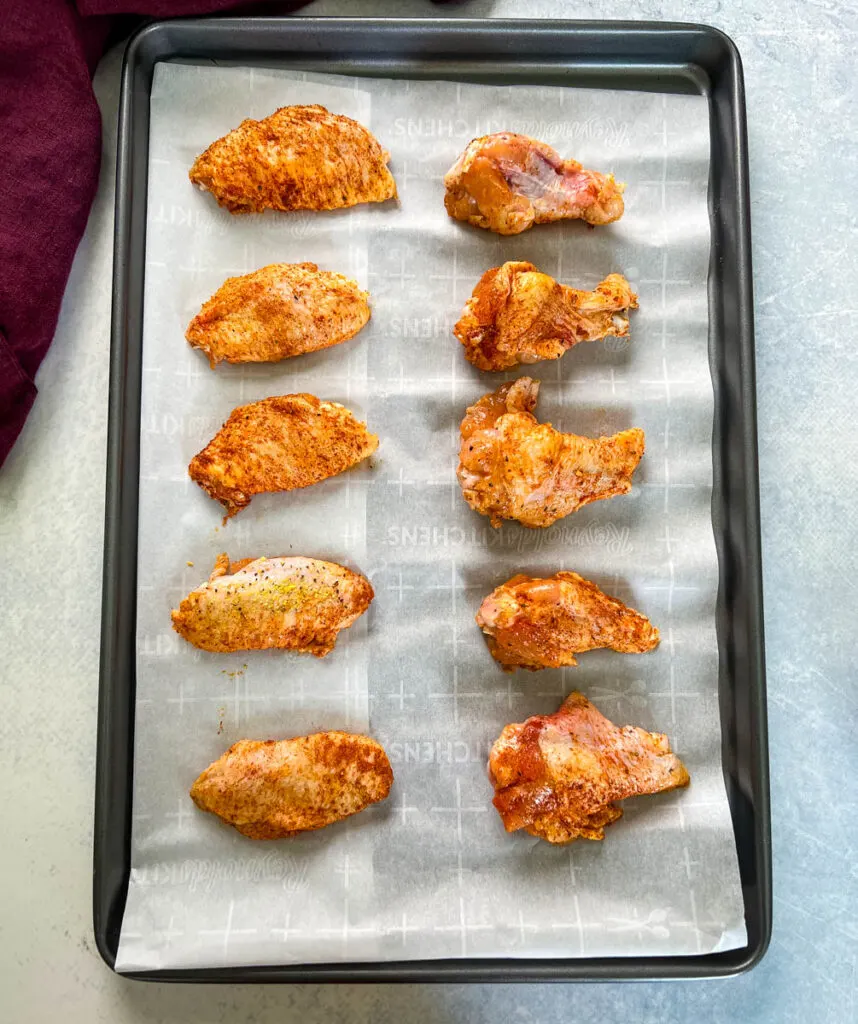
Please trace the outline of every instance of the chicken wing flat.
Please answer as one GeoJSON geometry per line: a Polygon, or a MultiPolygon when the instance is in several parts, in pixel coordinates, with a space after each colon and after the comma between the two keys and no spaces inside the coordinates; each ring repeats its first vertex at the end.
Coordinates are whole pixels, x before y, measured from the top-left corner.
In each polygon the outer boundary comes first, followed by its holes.
{"type": "Polygon", "coordinates": [[[365,577],[337,564],[304,557],[262,557],[231,563],[226,554],[221,554],[209,579],[189,594],[171,614],[174,630],[196,647],[213,653],[276,648],[292,650],[324,657],[334,648],[339,631],[352,625],[368,608],[374,596],[373,588],[365,577]]]}
{"type": "Polygon", "coordinates": [[[219,204],[234,213],[259,212],[267,208],[282,211],[305,210],[329,210],[372,202],[381,202],[396,196],[396,184],[387,166],[389,155],[366,128],[346,116],[333,114],[321,105],[298,105],[281,108],[260,121],[249,119],[213,144],[194,161],[189,179],[201,189],[211,192],[219,204]]]}
{"type": "Polygon", "coordinates": [[[457,474],[465,499],[474,510],[488,516],[495,528],[505,519],[517,520],[527,527],[546,527],[588,503],[629,492],[632,475],[644,452],[644,431],[635,428],[597,439],[562,433],[549,424],[540,424],[532,413],[538,399],[539,382],[524,376],[485,396],[468,409],[461,425],[460,459],[457,474]]]}
{"type": "Polygon", "coordinates": [[[322,828],[357,813],[387,797],[393,780],[392,768],[382,746],[369,737],[337,731],[329,731],[291,739],[262,741],[242,740],[232,746],[197,778],[190,791],[191,798],[200,809],[214,814],[251,839],[279,839],[322,828]]]}
{"type": "Polygon", "coordinates": [[[189,474],[207,493],[225,506],[229,518],[248,505],[253,495],[266,492],[285,491],[306,487],[343,472],[372,454],[378,446],[378,439],[344,407],[336,403],[322,401],[310,394],[300,393],[269,398],[236,408],[209,444],[190,461],[189,474]]]}
{"type": "Polygon", "coordinates": [[[637,298],[625,278],[618,274],[611,274],[592,291],[580,291],[561,284],[528,262],[509,262],[483,273],[453,332],[465,349],[466,358],[479,369],[493,371],[560,357],[575,344],[611,336],[626,337],[629,330],[628,311],[637,307],[637,298]]]}
{"type": "Polygon", "coordinates": [[[577,665],[576,654],[595,649],[608,648],[623,653],[643,653],[653,649],[659,644],[659,632],[646,617],[603,592],[593,583],[573,572],[561,571],[548,578],[535,578],[522,574],[516,575],[485,598],[476,616],[477,623],[486,635],[491,654],[507,672],[519,667],[534,670],[577,665]]]}
{"type": "Polygon", "coordinates": [[[509,132],[501,132],[472,140],[445,177],[445,207],[452,218],[505,235],[518,234],[534,225],[565,219],[582,219],[593,225],[603,225],[618,220],[624,212],[623,187],[610,175],[583,169],[581,164],[573,160],[563,160],[552,147],[523,135],[509,132]]]}
{"type": "Polygon", "coordinates": [[[523,828],[530,834],[553,843],[567,843],[579,838],[603,840],[605,827],[623,816],[615,801],[687,786],[691,779],[681,760],[671,752],[668,737],[632,726],[616,727],[579,693],[572,693],[556,713],[506,726],[490,751],[489,774],[495,789],[494,803],[509,833],[523,828]]]}
{"type": "Polygon", "coordinates": [[[186,337],[191,346],[202,350],[208,356],[212,369],[221,361],[232,363],[271,362],[336,345],[355,336],[370,319],[368,294],[360,289],[356,282],[340,274],[322,271],[313,263],[272,264],[246,275],[229,278],[203,306],[187,328],[186,337]]]}

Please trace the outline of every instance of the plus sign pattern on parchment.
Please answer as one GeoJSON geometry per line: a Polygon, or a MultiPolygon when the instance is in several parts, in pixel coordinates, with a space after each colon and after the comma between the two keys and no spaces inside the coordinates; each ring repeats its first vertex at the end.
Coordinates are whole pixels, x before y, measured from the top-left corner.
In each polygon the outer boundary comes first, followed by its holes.
{"type": "Polygon", "coordinates": [[[714,611],[718,572],[710,518],[712,393],[708,359],[708,111],[703,97],[531,87],[353,79],[269,70],[158,65],[152,94],[140,500],[137,710],[132,878],[117,963],[120,969],[265,963],[452,957],[699,953],[744,943],[741,892],[721,771],[714,611]],[[481,374],[467,363],[451,329],[481,272],[508,259],[525,259],[574,287],[591,288],[612,270],[626,274],[641,299],[629,339],[589,344],[525,371],[542,381],[538,416],[565,430],[596,436],[635,426],[645,429],[647,450],[630,495],[589,506],[545,531],[505,524],[498,532],[466,506],[455,478],[459,422],[468,403],[517,374],[481,374]],[[558,847],[503,832],[486,775],[487,750],[506,723],[553,711],[572,689],[580,689],[612,720],[666,732],[693,775],[690,790],[630,802],[603,842],[558,847]],[[186,180],[193,156],[246,117],[262,117],[286,103],[317,103],[358,119],[389,149],[401,203],[318,214],[230,216],[186,180]],[[198,773],[236,739],[282,737],[331,728],[370,733],[386,745],[396,777],[389,800],[338,826],[278,843],[253,843],[192,807],[186,792],[198,773]],[[169,610],[208,573],[220,550],[232,556],[299,554],[327,558],[366,572],[378,595],[371,608],[323,661],[273,651],[217,656],[194,650],[170,630],[169,610]],[[187,478],[187,464],[237,404],[299,390],[346,404],[381,438],[372,462],[303,492],[260,496],[224,528],[221,509],[187,478]],[[275,261],[310,261],[354,277],[371,292],[372,320],[356,339],[331,349],[273,365],[221,366],[214,373],[182,337],[188,320],[224,279],[275,261]],[[448,220],[443,207],[443,174],[472,137],[501,129],[519,130],[627,183],[625,217],[607,229],[557,223],[507,239],[448,220]],[[483,596],[514,573],[550,574],[561,568],[576,570],[649,616],[662,632],[660,649],[643,657],[592,651],[575,669],[504,675],[491,660],[473,618],[483,596]]]}

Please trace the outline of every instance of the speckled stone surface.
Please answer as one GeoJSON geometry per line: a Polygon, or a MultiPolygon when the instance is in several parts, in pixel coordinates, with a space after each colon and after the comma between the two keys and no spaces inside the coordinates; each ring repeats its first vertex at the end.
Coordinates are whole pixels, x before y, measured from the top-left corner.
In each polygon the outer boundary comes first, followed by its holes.
{"type": "MultiPolygon", "coordinates": [[[[852,425],[857,378],[856,171],[858,8],[852,0],[732,0],[619,0],[611,6],[553,0],[479,0],[448,8],[449,16],[616,17],[709,22],[727,31],[738,44],[745,66],[751,155],[775,877],[774,939],[765,961],[749,975],[724,982],[620,985],[199,987],[133,984],[112,976],[95,953],[90,925],[91,829],[97,686],[115,122],[119,60],[115,52],[102,64],[96,84],[106,123],[104,168],[99,196],[69,284],[57,339],[37,378],[40,396],[23,435],[0,475],[0,613],[0,757],[3,763],[4,840],[0,847],[0,970],[5,1020],[26,1024],[63,1018],[68,1024],[371,1021],[375,1024],[462,1021],[758,1022],[836,1024],[858,1020],[858,955],[855,786],[858,757],[853,641],[858,613],[856,535],[857,434],[852,425]]],[[[442,9],[418,0],[396,4],[323,1],[307,7],[307,13],[437,15],[442,9]]]]}

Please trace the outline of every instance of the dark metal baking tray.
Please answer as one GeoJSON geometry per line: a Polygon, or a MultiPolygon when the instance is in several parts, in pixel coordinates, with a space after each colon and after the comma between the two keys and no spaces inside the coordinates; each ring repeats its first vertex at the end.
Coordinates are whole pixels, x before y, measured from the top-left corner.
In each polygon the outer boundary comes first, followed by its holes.
{"type": "Polygon", "coordinates": [[[771,857],[759,515],[748,169],[743,79],[739,54],[730,39],[711,27],[664,23],[614,22],[227,18],[158,22],[144,27],[129,42],[124,60],[119,121],[101,657],[94,843],[94,929],[98,949],[109,966],[114,966],[130,871],[135,678],[135,631],[141,371],[150,90],[154,65],[159,61],[222,62],[379,76],[436,78],[698,93],[708,98],[711,136],[710,207],[712,241],[709,281],[711,370],[715,394],[713,519],[720,569],[717,615],[724,773],[733,819],[745,906],[748,946],[727,952],[683,957],[446,960],[156,971],[129,975],[136,978],[183,981],[356,981],[616,980],[728,976],[749,969],[763,957],[771,935],[771,857]]]}

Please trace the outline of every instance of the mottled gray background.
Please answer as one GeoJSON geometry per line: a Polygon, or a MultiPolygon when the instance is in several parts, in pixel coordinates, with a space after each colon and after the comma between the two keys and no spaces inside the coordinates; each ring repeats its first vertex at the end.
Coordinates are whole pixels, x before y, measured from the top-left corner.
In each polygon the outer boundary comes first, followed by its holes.
{"type": "MultiPolygon", "coordinates": [[[[116,53],[102,65],[96,85],[105,115],[105,159],[99,196],[73,271],[55,343],[37,378],[41,394],[20,441],[0,474],[0,616],[0,749],[4,771],[0,958],[5,1020],[52,1021],[60,1010],[69,1024],[337,1021],[405,1022],[492,1021],[779,1022],[847,1023],[855,1020],[858,953],[855,798],[858,763],[852,644],[856,614],[856,433],[851,429],[858,362],[854,346],[857,305],[855,235],[858,7],[844,0],[732,0],[619,1],[611,5],[553,0],[481,0],[455,6],[449,16],[628,17],[711,22],[727,31],[738,44],[745,64],[751,153],[775,870],[775,932],[770,952],[754,973],[723,982],[596,986],[388,986],[200,987],[133,984],[110,975],[94,951],[90,922],[91,830],[98,655],[115,121],[119,65],[116,53]]],[[[420,0],[397,3],[321,0],[308,13],[435,15],[440,9],[420,0]]]]}

